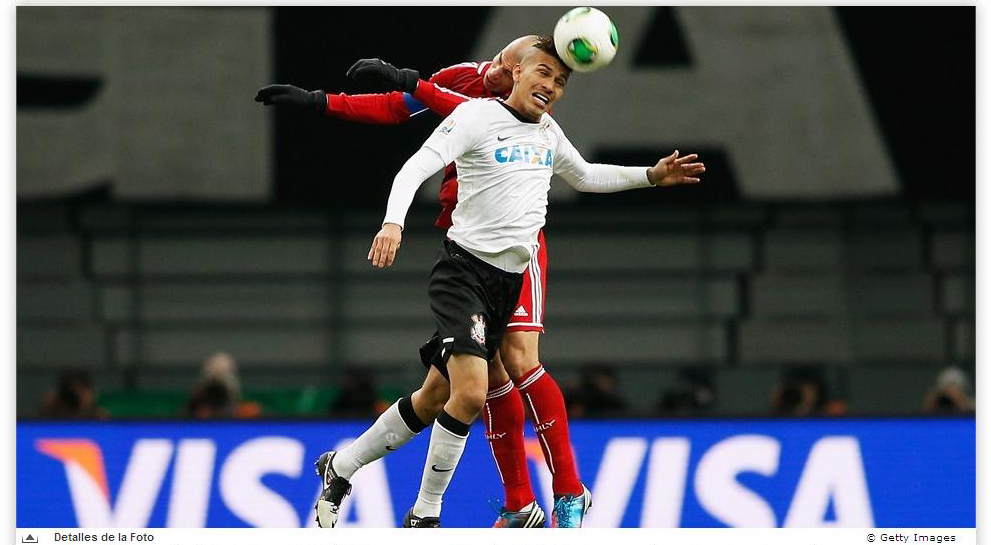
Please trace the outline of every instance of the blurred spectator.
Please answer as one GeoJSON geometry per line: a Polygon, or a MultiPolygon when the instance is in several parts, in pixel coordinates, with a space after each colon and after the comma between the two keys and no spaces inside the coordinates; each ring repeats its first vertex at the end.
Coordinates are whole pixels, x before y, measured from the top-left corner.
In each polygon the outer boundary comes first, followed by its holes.
{"type": "Polygon", "coordinates": [[[924,403],[925,412],[936,414],[968,413],[975,410],[975,402],[971,394],[971,383],[966,373],[958,367],[947,367],[937,377],[935,383],[926,396],[924,403]]]}
{"type": "Polygon", "coordinates": [[[187,415],[197,419],[220,418],[248,418],[257,417],[260,413],[260,408],[256,402],[243,402],[236,361],[227,353],[219,352],[208,357],[203,364],[201,377],[194,389],[186,405],[185,411],[187,415]]]}
{"type": "Polygon", "coordinates": [[[574,417],[602,417],[621,416],[625,414],[627,409],[627,403],[618,392],[618,382],[615,370],[611,367],[604,364],[594,364],[583,367],[580,385],[566,396],[569,416],[574,417]]]}
{"type": "Polygon", "coordinates": [[[97,395],[90,376],[88,372],[80,370],[63,372],[60,376],[55,390],[46,392],[43,399],[40,412],[42,417],[66,419],[101,419],[106,418],[110,415],[104,408],[96,406],[97,395]]]}
{"type": "Polygon", "coordinates": [[[343,385],[337,397],[331,404],[329,415],[340,418],[361,418],[379,416],[388,406],[388,402],[380,398],[377,394],[372,374],[365,369],[349,368],[345,372],[343,385]]]}
{"type": "Polygon", "coordinates": [[[781,381],[772,389],[771,399],[772,413],[778,416],[796,416],[838,415],[846,413],[846,404],[841,400],[831,400],[827,381],[822,367],[818,365],[802,365],[785,369],[781,381]]]}
{"type": "Polygon", "coordinates": [[[657,405],[658,413],[669,416],[692,416],[706,413],[713,407],[715,400],[715,394],[713,378],[710,369],[690,366],[679,369],[674,386],[662,393],[657,405]]]}

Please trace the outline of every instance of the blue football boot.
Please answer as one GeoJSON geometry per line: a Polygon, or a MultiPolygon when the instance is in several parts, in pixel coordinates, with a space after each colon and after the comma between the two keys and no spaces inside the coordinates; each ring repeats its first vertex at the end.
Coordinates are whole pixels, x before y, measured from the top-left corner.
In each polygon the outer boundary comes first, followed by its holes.
{"type": "Polygon", "coordinates": [[[578,528],[582,527],[582,522],[585,515],[592,504],[590,491],[583,484],[583,490],[581,495],[555,495],[555,501],[552,515],[551,528],[578,528]]]}

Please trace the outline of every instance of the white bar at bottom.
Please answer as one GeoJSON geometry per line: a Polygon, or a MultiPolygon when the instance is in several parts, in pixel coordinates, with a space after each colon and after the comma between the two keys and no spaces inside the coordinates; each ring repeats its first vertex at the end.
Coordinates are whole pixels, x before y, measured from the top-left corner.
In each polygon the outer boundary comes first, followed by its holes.
{"type": "Polygon", "coordinates": [[[16,544],[135,543],[161,545],[364,545],[370,543],[401,543],[409,545],[519,545],[530,543],[545,545],[601,545],[606,542],[640,545],[804,545],[934,544],[976,545],[976,529],[917,528],[903,529],[892,528],[758,529],[604,529],[462,529],[452,528],[430,529],[298,529],[199,529],[153,528],[127,529],[118,528],[85,529],[19,528],[16,532],[16,544]]]}

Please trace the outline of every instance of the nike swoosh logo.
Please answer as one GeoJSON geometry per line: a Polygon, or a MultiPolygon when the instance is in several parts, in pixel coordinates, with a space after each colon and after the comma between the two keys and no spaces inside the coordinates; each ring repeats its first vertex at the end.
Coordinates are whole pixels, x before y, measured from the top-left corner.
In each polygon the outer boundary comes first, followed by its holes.
{"type": "Polygon", "coordinates": [[[511,138],[511,134],[510,136],[500,137],[497,136],[497,140],[500,141],[500,142],[505,140],[511,138]]]}
{"type": "Polygon", "coordinates": [[[389,451],[394,451],[398,450],[397,448],[389,446],[386,446],[385,449],[389,451]]]}
{"type": "Polygon", "coordinates": [[[446,472],[453,471],[454,468],[440,469],[435,465],[432,465],[431,469],[436,472],[446,472]]]}

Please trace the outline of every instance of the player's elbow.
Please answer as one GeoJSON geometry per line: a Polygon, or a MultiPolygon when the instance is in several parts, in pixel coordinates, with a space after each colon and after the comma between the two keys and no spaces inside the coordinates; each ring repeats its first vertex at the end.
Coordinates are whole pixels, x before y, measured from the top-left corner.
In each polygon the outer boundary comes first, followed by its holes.
{"type": "Polygon", "coordinates": [[[574,178],[568,180],[570,186],[577,191],[582,192],[592,192],[591,186],[587,183],[585,178],[574,178]]]}
{"type": "Polygon", "coordinates": [[[574,186],[577,191],[584,193],[601,193],[605,192],[602,186],[595,185],[586,183],[583,183],[577,186],[574,186]]]}

